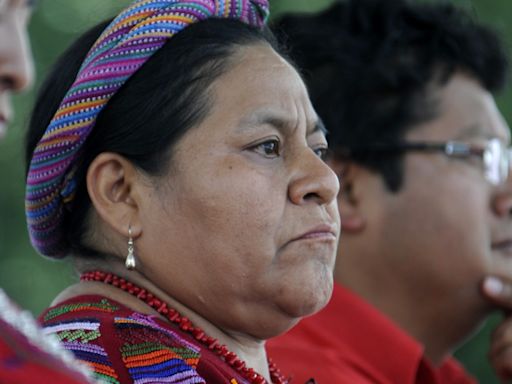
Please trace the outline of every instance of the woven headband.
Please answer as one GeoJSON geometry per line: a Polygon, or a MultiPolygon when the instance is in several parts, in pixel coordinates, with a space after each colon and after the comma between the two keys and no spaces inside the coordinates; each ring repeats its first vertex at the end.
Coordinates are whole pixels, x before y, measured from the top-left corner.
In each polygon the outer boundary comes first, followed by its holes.
{"type": "Polygon", "coordinates": [[[64,204],[72,200],[76,189],[75,172],[76,161],[79,156],[83,145],[94,126],[98,115],[112,97],[135,72],[170,38],[190,24],[213,17],[236,19],[260,28],[265,22],[268,15],[268,0],[199,0],[177,1],[138,0],[114,19],[91,48],[74,81],[34,151],[28,173],[26,195],[26,213],[29,232],[32,244],[41,254],[57,258],[65,256],[66,250],[62,226],[64,204]]]}

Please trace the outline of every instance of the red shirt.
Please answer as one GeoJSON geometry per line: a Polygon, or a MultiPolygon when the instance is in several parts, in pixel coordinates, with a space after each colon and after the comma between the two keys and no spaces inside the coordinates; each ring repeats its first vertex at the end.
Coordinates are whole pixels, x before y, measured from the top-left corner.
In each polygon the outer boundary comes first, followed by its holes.
{"type": "Polygon", "coordinates": [[[439,367],[433,367],[423,356],[423,347],[385,316],[359,297],[340,285],[335,284],[333,295],[327,307],[319,313],[302,321],[288,333],[266,343],[269,355],[285,374],[291,374],[293,383],[302,383],[314,377],[318,384],[474,384],[476,380],[469,376],[455,360],[450,358],[439,367]]]}

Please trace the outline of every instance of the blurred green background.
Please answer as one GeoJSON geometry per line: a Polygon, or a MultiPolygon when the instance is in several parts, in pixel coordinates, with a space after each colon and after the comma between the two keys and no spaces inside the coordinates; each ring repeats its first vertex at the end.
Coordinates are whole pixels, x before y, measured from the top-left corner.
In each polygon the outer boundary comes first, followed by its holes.
{"type": "MultiPolygon", "coordinates": [[[[52,262],[37,255],[30,246],[26,231],[23,206],[24,184],[24,165],[22,153],[23,135],[36,91],[43,78],[56,58],[80,33],[100,20],[112,16],[129,2],[128,0],[42,0],[33,15],[30,32],[36,67],[37,81],[32,91],[15,97],[14,104],[16,115],[6,140],[0,144],[0,286],[16,301],[37,315],[62,288],[73,282],[76,278],[68,264],[61,262],[52,262]]],[[[463,346],[458,350],[457,355],[464,364],[482,383],[489,384],[498,383],[489,366],[486,357],[490,333],[499,319],[498,313],[487,322],[485,327],[463,346]]],[[[512,39],[512,0],[451,0],[455,3],[468,9],[481,21],[492,25],[502,34],[509,49],[512,39]]],[[[270,0],[272,17],[288,11],[313,11],[321,9],[330,4],[332,0],[270,0]]],[[[512,111],[512,91],[508,90],[498,98],[498,103],[505,117],[511,125],[512,111]]]]}

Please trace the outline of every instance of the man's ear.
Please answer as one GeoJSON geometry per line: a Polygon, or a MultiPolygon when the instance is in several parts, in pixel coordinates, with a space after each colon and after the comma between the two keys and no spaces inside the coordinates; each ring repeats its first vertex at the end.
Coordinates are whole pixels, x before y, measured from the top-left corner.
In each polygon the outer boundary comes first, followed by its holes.
{"type": "Polygon", "coordinates": [[[98,216],[115,231],[124,237],[128,237],[128,228],[130,227],[133,238],[140,236],[142,230],[139,218],[140,206],[140,193],[139,188],[141,184],[141,176],[132,163],[119,154],[104,152],[99,155],[93,160],[88,169],[86,179],[89,196],[98,216]]]}
{"type": "Polygon", "coordinates": [[[358,182],[358,176],[360,173],[360,168],[356,164],[341,160],[329,160],[329,164],[334,171],[338,175],[340,182],[340,191],[337,199],[339,212],[341,219],[341,225],[342,233],[357,233],[363,230],[366,224],[366,219],[360,207],[360,202],[361,196],[357,193],[358,189],[356,186],[358,182]]]}

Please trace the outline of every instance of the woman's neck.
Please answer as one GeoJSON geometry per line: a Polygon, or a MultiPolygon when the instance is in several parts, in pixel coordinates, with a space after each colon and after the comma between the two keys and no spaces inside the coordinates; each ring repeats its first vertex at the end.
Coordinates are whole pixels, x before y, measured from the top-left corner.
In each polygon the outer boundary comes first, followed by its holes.
{"type": "MultiPolygon", "coordinates": [[[[207,334],[226,346],[230,351],[236,353],[241,360],[245,361],[246,365],[252,368],[264,377],[267,381],[271,383],[267,358],[263,342],[245,334],[230,330],[225,330],[215,325],[188,306],[169,295],[154,284],[141,273],[135,270],[128,271],[122,262],[109,258],[107,262],[83,265],[78,266],[80,271],[93,270],[99,270],[119,276],[152,293],[169,306],[177,311],[183,316],[188,318],[195,326],[200,328],[207,334]]],[[[81,282],[66,289],[53,301],[52,306],[73,297],[86,294],[98,294],[119,302],[124,305],[139,312],[151,315],[156,315],[167,321],[167,319],[145,303],[129,293],[115,287],[99,282],[81,282]]]]}

